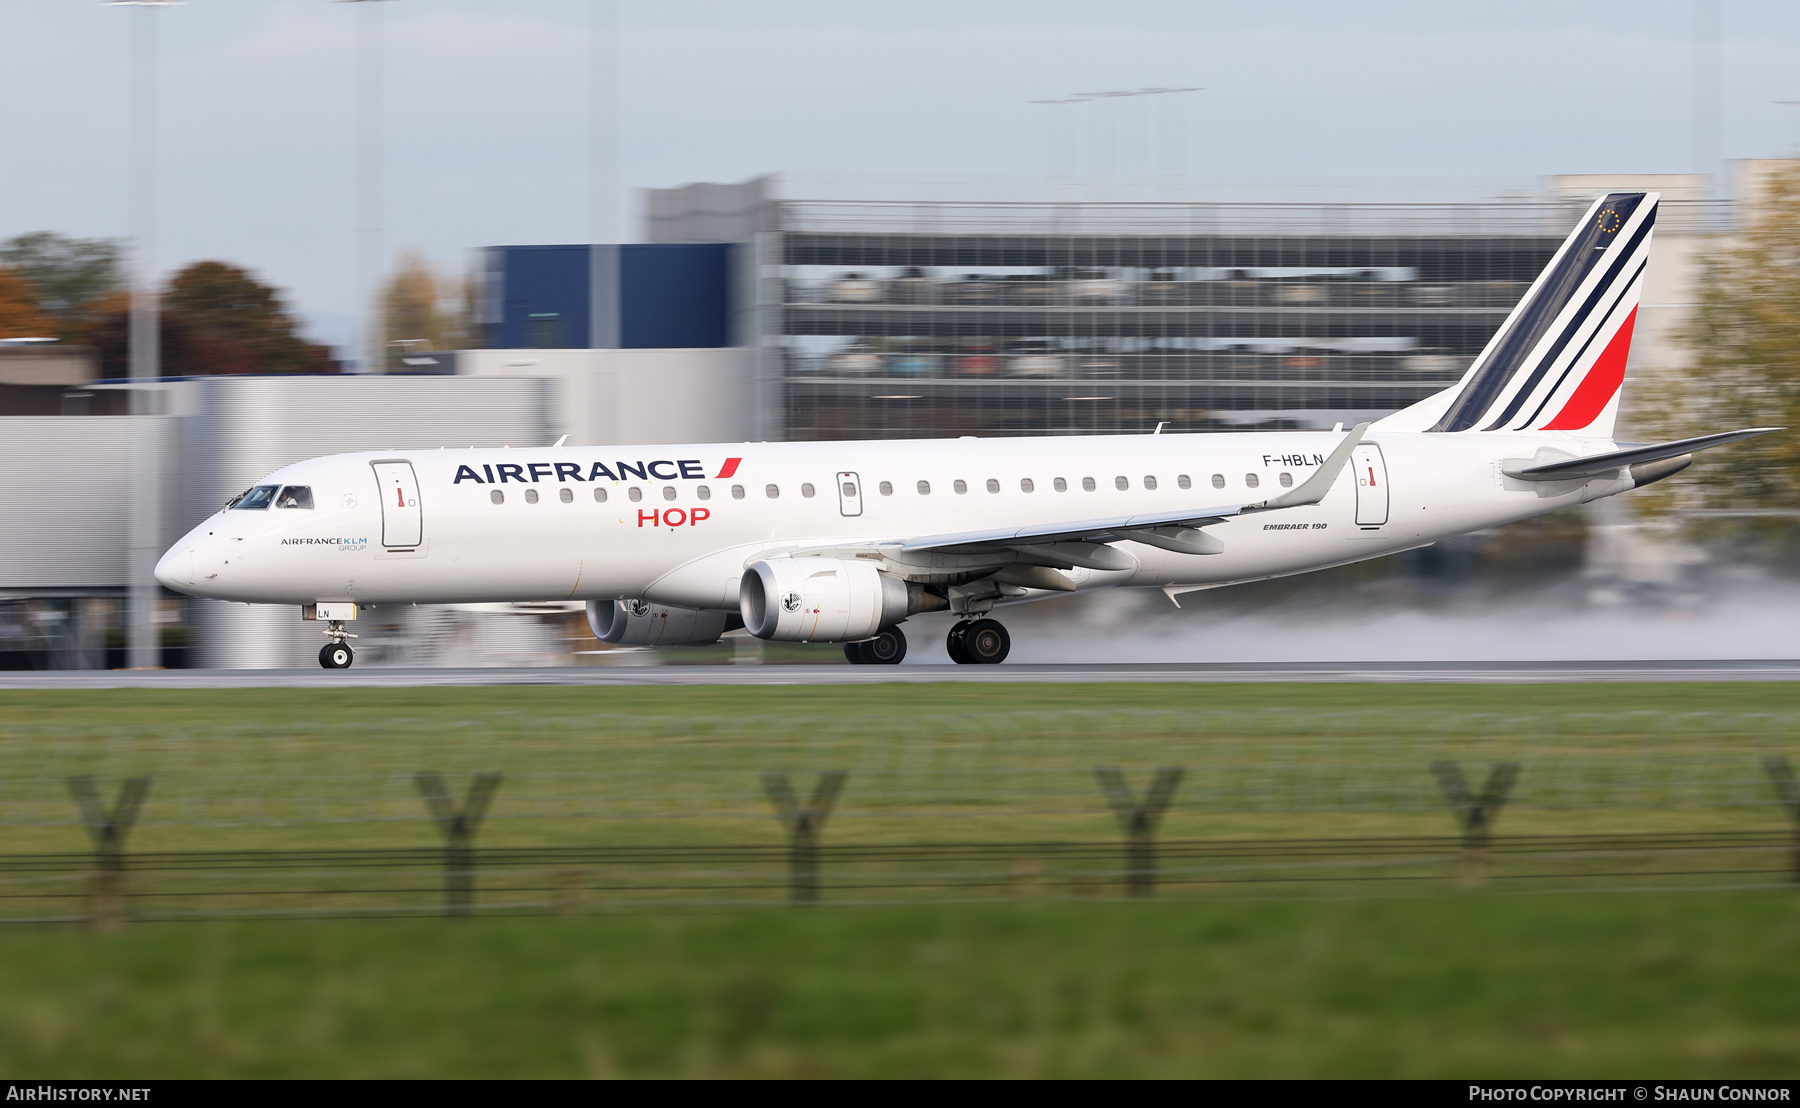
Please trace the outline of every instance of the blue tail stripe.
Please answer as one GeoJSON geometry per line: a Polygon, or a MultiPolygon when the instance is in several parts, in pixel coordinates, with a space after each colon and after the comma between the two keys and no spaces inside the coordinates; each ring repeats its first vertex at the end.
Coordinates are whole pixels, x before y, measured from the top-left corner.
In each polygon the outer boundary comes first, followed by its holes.
{"type": "Polygon", "coordinates": [[[1534,368],[1528,380],[1515,394],[1502,414],[1483,430],[1491,431],[1500,429],[1510,422],[1574,336],[1590,317],[1597,303],[1613,288],[1621,270],[1630,260],[1653,227],[1656,213],[1652,211],[1635,233],[1624,249],[1618,253],[1603,280],[1597,283],[1579,312],[1574,316],[1556,342],[1534,368]]]}
{"type": "MultiPolygon", "coordinates": [[[[1525,358],[1534,349],[1605,253],[1604,247],[1596,248],[1605,233],[1596,219],[1577,229],[1570,237],[1569,243],[1547,279],[1502,337],[1497,347],[1430,432],[1459,432],[1473,428],[1520,369],[1525,358]]],[[[1607,196],[1603,211],[1607,206],[1618,212],[1622,223],[1629,220],[1646,193],[1620,193],[1607,196]]]]}

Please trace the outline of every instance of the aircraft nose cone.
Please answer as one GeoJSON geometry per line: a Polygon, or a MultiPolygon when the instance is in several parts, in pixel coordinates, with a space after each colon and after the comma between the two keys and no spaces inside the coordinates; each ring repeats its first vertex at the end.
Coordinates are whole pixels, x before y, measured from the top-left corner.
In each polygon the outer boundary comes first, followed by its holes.
{"type": "Polygon", "coordinates": [[[166,552],[156,565],[154,572],[155,579],[164,586],[177,591],[184,591],[191,583],[192,549],[183,544],[166,552]]]}

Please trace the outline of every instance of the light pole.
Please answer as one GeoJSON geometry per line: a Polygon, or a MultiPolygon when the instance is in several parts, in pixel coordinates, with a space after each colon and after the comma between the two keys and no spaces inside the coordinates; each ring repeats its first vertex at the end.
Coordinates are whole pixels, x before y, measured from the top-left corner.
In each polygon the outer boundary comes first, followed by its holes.
{"type": "Polygon", "coordinates": [[[1719,122],[1720,118],[1720,48],[1721,0],[1695,0],[1694,65],[1693,150],[1694,172],[1706,178],[1709,198],[1717,198],[1721,191],[1718,175],[1720,154],[1719,122]]]}
{"type": "MultiPolygon", "coordinates": [[[[1172,94],[1205,91],[1204,87],[1148,88],[1073,93],[1067,98],[1030,101],[1034,104],[1053,106],[1147,97],[1168,97],[1172,94]]],[[[1101,130],[1096,121],[1090,119],[1089,150],[1089,175],[1098,174],[1100,157],[1098,146],[1101,130]]],[[[1161,129],[1151,126],[1159,133],[1149,141],[1156,147],[1158,166],[1165,175],[1169,174],[1169,159],[1163,140],[1169,129],[1166,118],[1161,129]]],[[[1116,155],[1119,172],[1123,174],[1126,158],[1124,142],[1116,127],[1108,160],[1116,155]]],[[[1054,112],[1047,124],[1047,173],[1052,173],[1050,149],[1054,146],[1054,112]]],[[[1182,154],[1181,135],[1177,132],[1175,144],[1177,158],[1182,154]]],[[[1164,105],[1172,102],[1165,98],[1164,105]]]]}
{"type": "Polygon", "coordinates": [[[623,426],[618,414],[618,384],[614,354],[602,348],[617,345],[618,248],[607,248],[623,237],[612,232],[617,206],[617,7],[616,0],[589,0],[589,133],[588,137],[589,263],[588,333],[582,340],[571,334],[567,342],[585,341],[589,366],[588,411],[606,410],[611,428],[608,437],[616,438],[623,426]]]}
{"type": "MultiPolygon", "coordinates": [[[[1077,99],[1088,100],[1116,99],[1120,100],[1149,97],[1164,97],[1176,94],[1205,91],[1205,87],[1183,87],[1179,88],[1156,87],[1126,90],[1080,93],[1073,94],[1077,99]]],[[[1167,157],[1162,140],[1163,136],[1159,133],[1154,139],[1148,140],[1147,145],[1153,144],[1157,150],[1159,166],[1166,172],[1167,157]]],[[[1115,144],[1121,173],[1123,172],[1126,158],[1123,142],[1115,137],[1115,144]]],[[[1152,123],[1151,130],[1157,130],[1152,123]]]]}
{"type": "Polygon", "coordinates": [[[127,665],[135,670],[159,667],[160,647],[155,617],[160,591],[153,572],[160,554],[161,492],[161,440],[155,420],[158,395],[151,387],[160,375],[158,295],[155,270],[156,8],[174,6],[182,0],[107,0],[107,6],[132,7],[131,48],[131,128],[130,187],[131,279],[129,329],[129,360],[132,464],[127,571],[127,665]]]}
{"type": "Polygon", "coordinates": [[[599,248],[617,238],[611,233],[616,207],[616,56],[617,8],[615,0],[590,0],[589,85],[589,189],[590,291],[588,348],[599,349],[604,331],[605,296],[613,284],[604,264],[610,253],[599,248]]]}
{"type": "MultiPolygon", "coordinates": [[[[1045,166],[1046,182],[1053,185],[1056,175],[1056,165],[1055,150],[1057,142],[1056,129],[1056,121],[1059,113],[1052,110],[1046,112],[1046,159],[1045,166]]],[[[1077,97],[1035,100],[1029,102],[1035,105],[1042,105],[1052,109],[1059,106],[1083,103],[1085,98],[1077,97]]]]}
{"type": "Polygon", "coordinates": [[[356,235],[353,292],[358,304],[357,316],[362,321],[360,339],[352,348],[360,347],[361,372],[379,372],[385,369],[379,309],[376,304],[376,284],[382,265],[382,226],[383,200],[382,183],[383,95],[381,61],[382,30],[379,0],[336,0],[359,5],[355,66],[357,110],[355,164],[356,180],[356,235]]]}

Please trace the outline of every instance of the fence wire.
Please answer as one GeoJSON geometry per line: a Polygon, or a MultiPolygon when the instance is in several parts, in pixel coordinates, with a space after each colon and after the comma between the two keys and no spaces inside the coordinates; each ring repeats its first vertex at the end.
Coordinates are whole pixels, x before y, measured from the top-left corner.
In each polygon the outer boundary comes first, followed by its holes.
{"type": "Polygon", "coordinates": [[[1508,714],[1375,709],[1330,712],[1274,707],[1253,710],[925,711],[897,716],[483,712],[454,722],[397,716],[344,725],[254,719],[189,727],[0,722],[0,920],[436,912],[456,903],[484,912],[607,911],[678,905],[1031,897],[1389,894],[1451,881],[1520,889],[1757,887],[1787,883],[1795,873],[1795,805],[1784,806],[1766,760],[1800,753],[1800,713],[1650,712],[1508,714]],[[1453,763],[1477,791],[1496,765],[1517,765],[1517,776],[1481,837],[1458,835],[1460,814],[1445,794],[1443,763],[1453,763]],[[779,815],[771,796],[808,797],[826,772],[847,775],[817,819],[779,815]],[[1163,768],[1181,771],[1154,818],[1134,821],[1127,809],[1163,768]],[[479,775],[499,775],[478,829],[454,819],[479,775]],[[139,805],[117,805],[132,779],[149,779],[139,805]],[[128,808],[132,826],[105,831],[108,814],[128,808]]]}
{"type": "Polygon", "coordinates": [[[157,783],[142,826],[251,827],[417,822],[423,819],[412,775],[425,768],[456,774],[503,771],[508,784],[493,821],[650,821],[763,818],[768,810],[754,780],[765,770],[850,772],[852,782],[835,819],[954,819],[965,816],[1095,816],[1107,811],[1090,775],[1099,762],[1129,767],[1181,766],[1187,775],[1172,810],[1196,814],[1435,812],[1443,803],[1427,766],[1436,759],[1523,763],[1511,808],[1557,810],[1754,808],[1774,802],[1758,759],[1788,751],[1800,729],[1800,715],[1716,713],[1510,716],[1363,711],[1324,716],[1272,707],[1252,712],[1096,711],[894,717],[618,716],[539,718],[497,712],[453,725],[393,718],[346,735],[341,729],[291,724],[201,728],[174,735],[158,728],[0,727],[0,827],[73,828],[79,825],[62,783],[70,776],[153,776],[157,783]]]}

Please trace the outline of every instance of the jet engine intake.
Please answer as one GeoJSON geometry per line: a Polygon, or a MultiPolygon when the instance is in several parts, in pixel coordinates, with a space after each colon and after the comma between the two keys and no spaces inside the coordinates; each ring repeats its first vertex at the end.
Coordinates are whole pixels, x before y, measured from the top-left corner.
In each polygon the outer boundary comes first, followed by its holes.
{"type": "Polygon", "coordinates": [[[728,612],[707,611],[653,604],[642,600],[596,601],[587,601],[586,610],[588,623],[596,637],[609,644],[655,646],[706,645],[716,642],[726,630],[734,629],[734,617],[728,612]]]}
{"type": "Polygon", "coordinates": [[[870,638],[883,627],[895,625],[913,612],[930,609],[932,600],[942,607],[942,600],[919,587],[884,574],[868,562],[847,559],[775,557],[753,563],[743,575],[740,593],[740,611],[747,629],[758,638],[785,641],[853,642],[870,638]]]}

